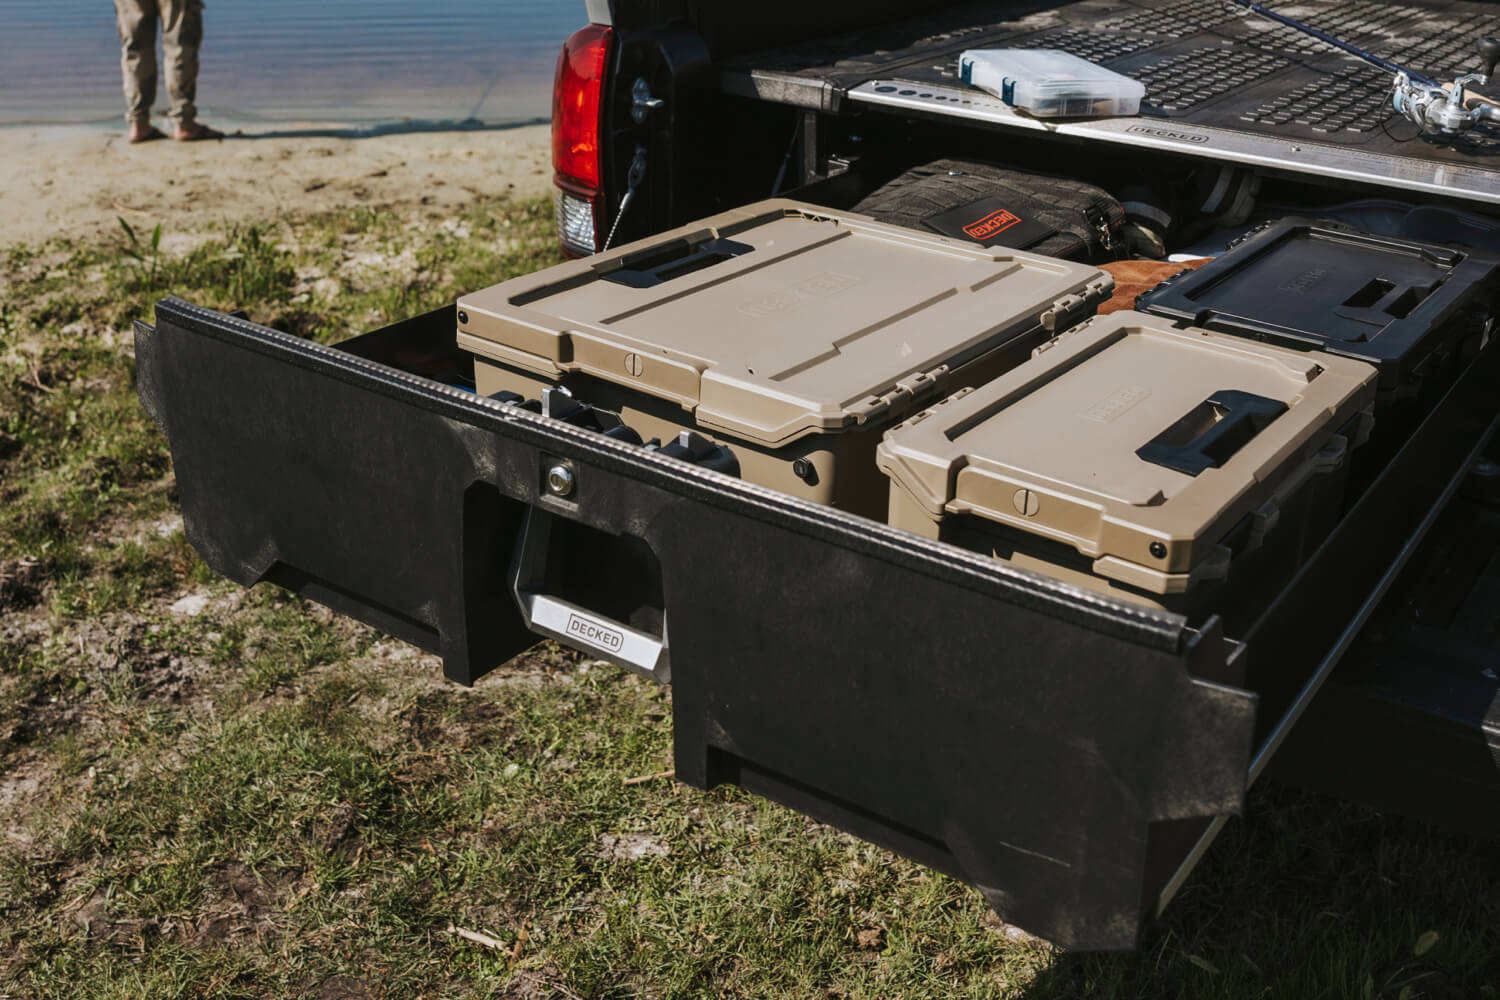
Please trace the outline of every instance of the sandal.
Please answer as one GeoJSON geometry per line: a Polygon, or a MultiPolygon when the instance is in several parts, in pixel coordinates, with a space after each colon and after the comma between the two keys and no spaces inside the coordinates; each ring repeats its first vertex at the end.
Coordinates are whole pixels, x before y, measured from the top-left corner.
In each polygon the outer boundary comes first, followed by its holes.
{"type": "Polygon", "coordinates": [[[174,139],[184,142],[214,139],[220,139],[224,137],[223,133],[210,127],[197,122],[176,124],[174,131],[174,139]]]}

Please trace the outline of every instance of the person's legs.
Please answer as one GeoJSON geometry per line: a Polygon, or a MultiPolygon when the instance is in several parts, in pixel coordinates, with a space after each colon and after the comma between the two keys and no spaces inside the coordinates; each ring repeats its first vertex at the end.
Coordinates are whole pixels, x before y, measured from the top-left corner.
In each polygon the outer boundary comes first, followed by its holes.
{"type": "Polygon", "coordinates": [[[195,104],[199,49],[202,38],[202,0],[159,0],[163,25],[163,47],[165,59],[165,80],[171,104],[168,115],[179,133],[191,129],[195,122],[197,110],[195,104]]]}
{"type": "Polygon", "coordinates": [[[158,15],[156,0],[115,0],[118,29],[122,44],[122,71],[124,95],[127,107],[126,118],[132,141],[148,137],[151,107],[156,95],[157,64],[155,55],[156,23],[158,15]]]}

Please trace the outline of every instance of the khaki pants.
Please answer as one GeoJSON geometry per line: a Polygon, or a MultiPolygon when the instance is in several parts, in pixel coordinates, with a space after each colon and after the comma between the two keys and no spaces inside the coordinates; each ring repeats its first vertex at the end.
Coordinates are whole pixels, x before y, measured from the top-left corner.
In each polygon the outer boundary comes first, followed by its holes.
{"type": "Polygon", "coordinates": [[[157,73],[155,38],[157,19],[162,20],[166,86],[170,101],[169,118],[180,124],[191,124],[196,118],[195,98],[199,48],[202,37],[202,1],[198,0],[115,0],[118,28],[123,47],[122,58],[123,83],[127,123],[147,123],[156,97],[157,73]]]}

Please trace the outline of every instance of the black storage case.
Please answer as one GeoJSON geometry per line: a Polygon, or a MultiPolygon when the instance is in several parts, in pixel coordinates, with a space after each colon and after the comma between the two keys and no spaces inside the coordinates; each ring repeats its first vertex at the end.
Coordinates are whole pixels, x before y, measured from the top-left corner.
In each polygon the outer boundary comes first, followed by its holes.
{"type": "Polygon", "coordinates": [[[1317,349],[1365,361],[1378,368],[1381,399],[1428,393],[1453,375],[1448,359],[1482,332],[1500,277],[1500,258],[1459,249],[1364,233],[1333,224],[1284,219],[1246,235],[1214,261],[1194,271],[1183,272],[1137,298],[1137,310],[1201,327],[1295,347],[1317,349]]]}
{"type": "Polygon", "coordinates": [[[1478,349],[1500,285],[1500,256],[1366,233],[1336,224],[1286,218],[1245,235],[1210,264],[1175,276],[1138,297],[1136,309],[1187,324],[1288,346],[1323,351],[1369,362],[1379,370],[1373,436],[1351,466],[1349,496],[1357,495],[1376,476],[1478,349]]]}

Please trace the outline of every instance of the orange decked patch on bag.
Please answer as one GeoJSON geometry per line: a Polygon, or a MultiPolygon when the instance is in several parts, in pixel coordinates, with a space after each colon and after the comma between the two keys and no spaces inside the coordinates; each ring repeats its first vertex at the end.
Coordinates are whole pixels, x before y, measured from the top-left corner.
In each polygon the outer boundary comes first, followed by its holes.
{"type": "Polygon", "coordinates": [[[1025,250],[1058,233],[1056,228],[1038,220],[1032,206],[1020,203],[1022,199],[991,196],[967,203],[921,220],[924,226],[943,235],[974,241],[986,246],[1001,246],[1025,250]]]}
{"type": "Polygon", "coordinates": [[[984,241],[1001,232],[1021,222],[1021,218],[1006,209],[998,209],[973,222],[962,227],[964,233],[976,241],[984,241]]]}

